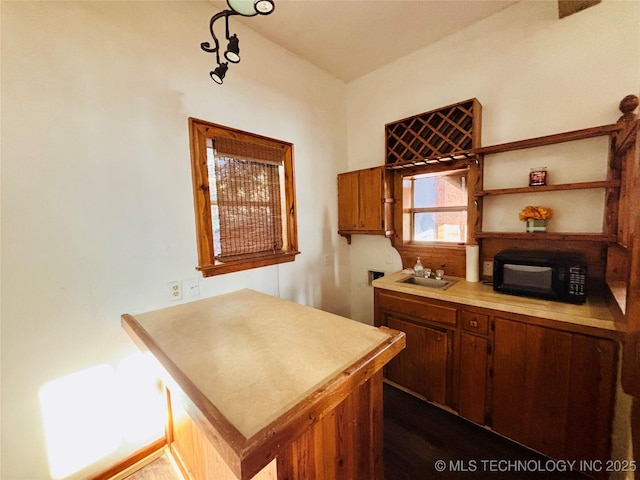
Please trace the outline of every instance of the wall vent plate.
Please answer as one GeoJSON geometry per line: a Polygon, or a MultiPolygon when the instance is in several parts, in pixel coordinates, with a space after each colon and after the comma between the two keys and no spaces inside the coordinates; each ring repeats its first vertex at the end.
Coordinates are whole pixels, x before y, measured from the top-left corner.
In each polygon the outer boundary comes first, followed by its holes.
{"type": "Polygon", "coordinates": [[[379,271],[369,270],[368,273],[368,285],[371,286],[373,281],[384,276],[386,274],[383,272],[379,271]]]}

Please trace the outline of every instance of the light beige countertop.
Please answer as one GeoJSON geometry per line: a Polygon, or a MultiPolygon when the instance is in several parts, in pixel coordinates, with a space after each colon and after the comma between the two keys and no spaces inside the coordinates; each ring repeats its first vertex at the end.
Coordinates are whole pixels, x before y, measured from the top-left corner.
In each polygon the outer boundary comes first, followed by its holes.
{"type": "Polygon", "coordinates": [[[576,305],[539,299],[504,294],[494,291],[491,285],[484,284],[480,282],[469,282],[464,279],[457,279],[456,283],[444,290],[410,284],[400,282],[410,274],[396,272],[377,279],[372,282],[373,287],[465,305],[536,317],[588,327],[617,332],[624,331],[624,325],[616,323],[604,299],[595,297],[589,298],[584,305],[576,305]]]}
{"type": "Polygon", "coordinates": [[[313,308],[250,290],[236,292],[147,313],[123,316],[123,326],[153,352],[188,396],[190,388],[180,384],[175,375],[192,383],[198,394],[191,400],[203,411],[211,404],[247,439],[259,432],[318,389],[372,352],[391,342],[393,331],[380,329],[313,308]]]}

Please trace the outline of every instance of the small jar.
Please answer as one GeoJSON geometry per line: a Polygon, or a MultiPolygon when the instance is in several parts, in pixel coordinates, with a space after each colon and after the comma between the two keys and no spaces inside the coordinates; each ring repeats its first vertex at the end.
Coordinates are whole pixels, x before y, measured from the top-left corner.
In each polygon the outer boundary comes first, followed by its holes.
{"type": "Polygon", "coordinates": [[[542,186],[547,185],[547,167],[535,167],[530,169],[529,180],[529,186],[542,186]]]}

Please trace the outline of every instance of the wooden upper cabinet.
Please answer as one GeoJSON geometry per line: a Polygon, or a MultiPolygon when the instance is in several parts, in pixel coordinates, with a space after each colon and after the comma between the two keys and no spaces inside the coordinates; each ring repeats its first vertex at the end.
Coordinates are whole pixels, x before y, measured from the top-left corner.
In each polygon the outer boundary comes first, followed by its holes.
{"type": "Polygon", "coordinates": [[[384,217],[383,204],[384,200],[383,181],[384,169],[381,167],[358,172],[359,184],[359,223],[358,227],[365,230],[378,230],[384,232],[384,217]]]}
{"type": "Polygon", "coordinates": [[[350,172],[338,175],[338,207],[339,231],[352,231],[357,229],[359,221],[359,204],[358,200],[359,190],[359,176],[358,172],[350,172]]]}
{"type": "Polygon", "coordinates": [[[386,235],[386,225],[392,223],[388,220],[387,212],[391,209],[386,207],[385,198],[389,196],[385,190],[388,188],[384,167],[376,167],[367,169],[344,173],[338,175],[338,233],[346,237],[349,242],[351,234],[371,234],[386,235]]]}

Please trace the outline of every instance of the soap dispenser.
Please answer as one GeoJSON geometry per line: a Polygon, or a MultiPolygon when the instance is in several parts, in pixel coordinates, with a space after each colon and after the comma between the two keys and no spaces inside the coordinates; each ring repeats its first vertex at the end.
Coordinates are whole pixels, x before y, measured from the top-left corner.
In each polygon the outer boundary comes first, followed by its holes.
{"type": "Polygon", "coordinates": [[[417,260],[415,265],[414,266],[414,274],[417,276],[423,276],[424,272],[424,268],[421,262],[421,257],[417,257],[417,260]]]}

